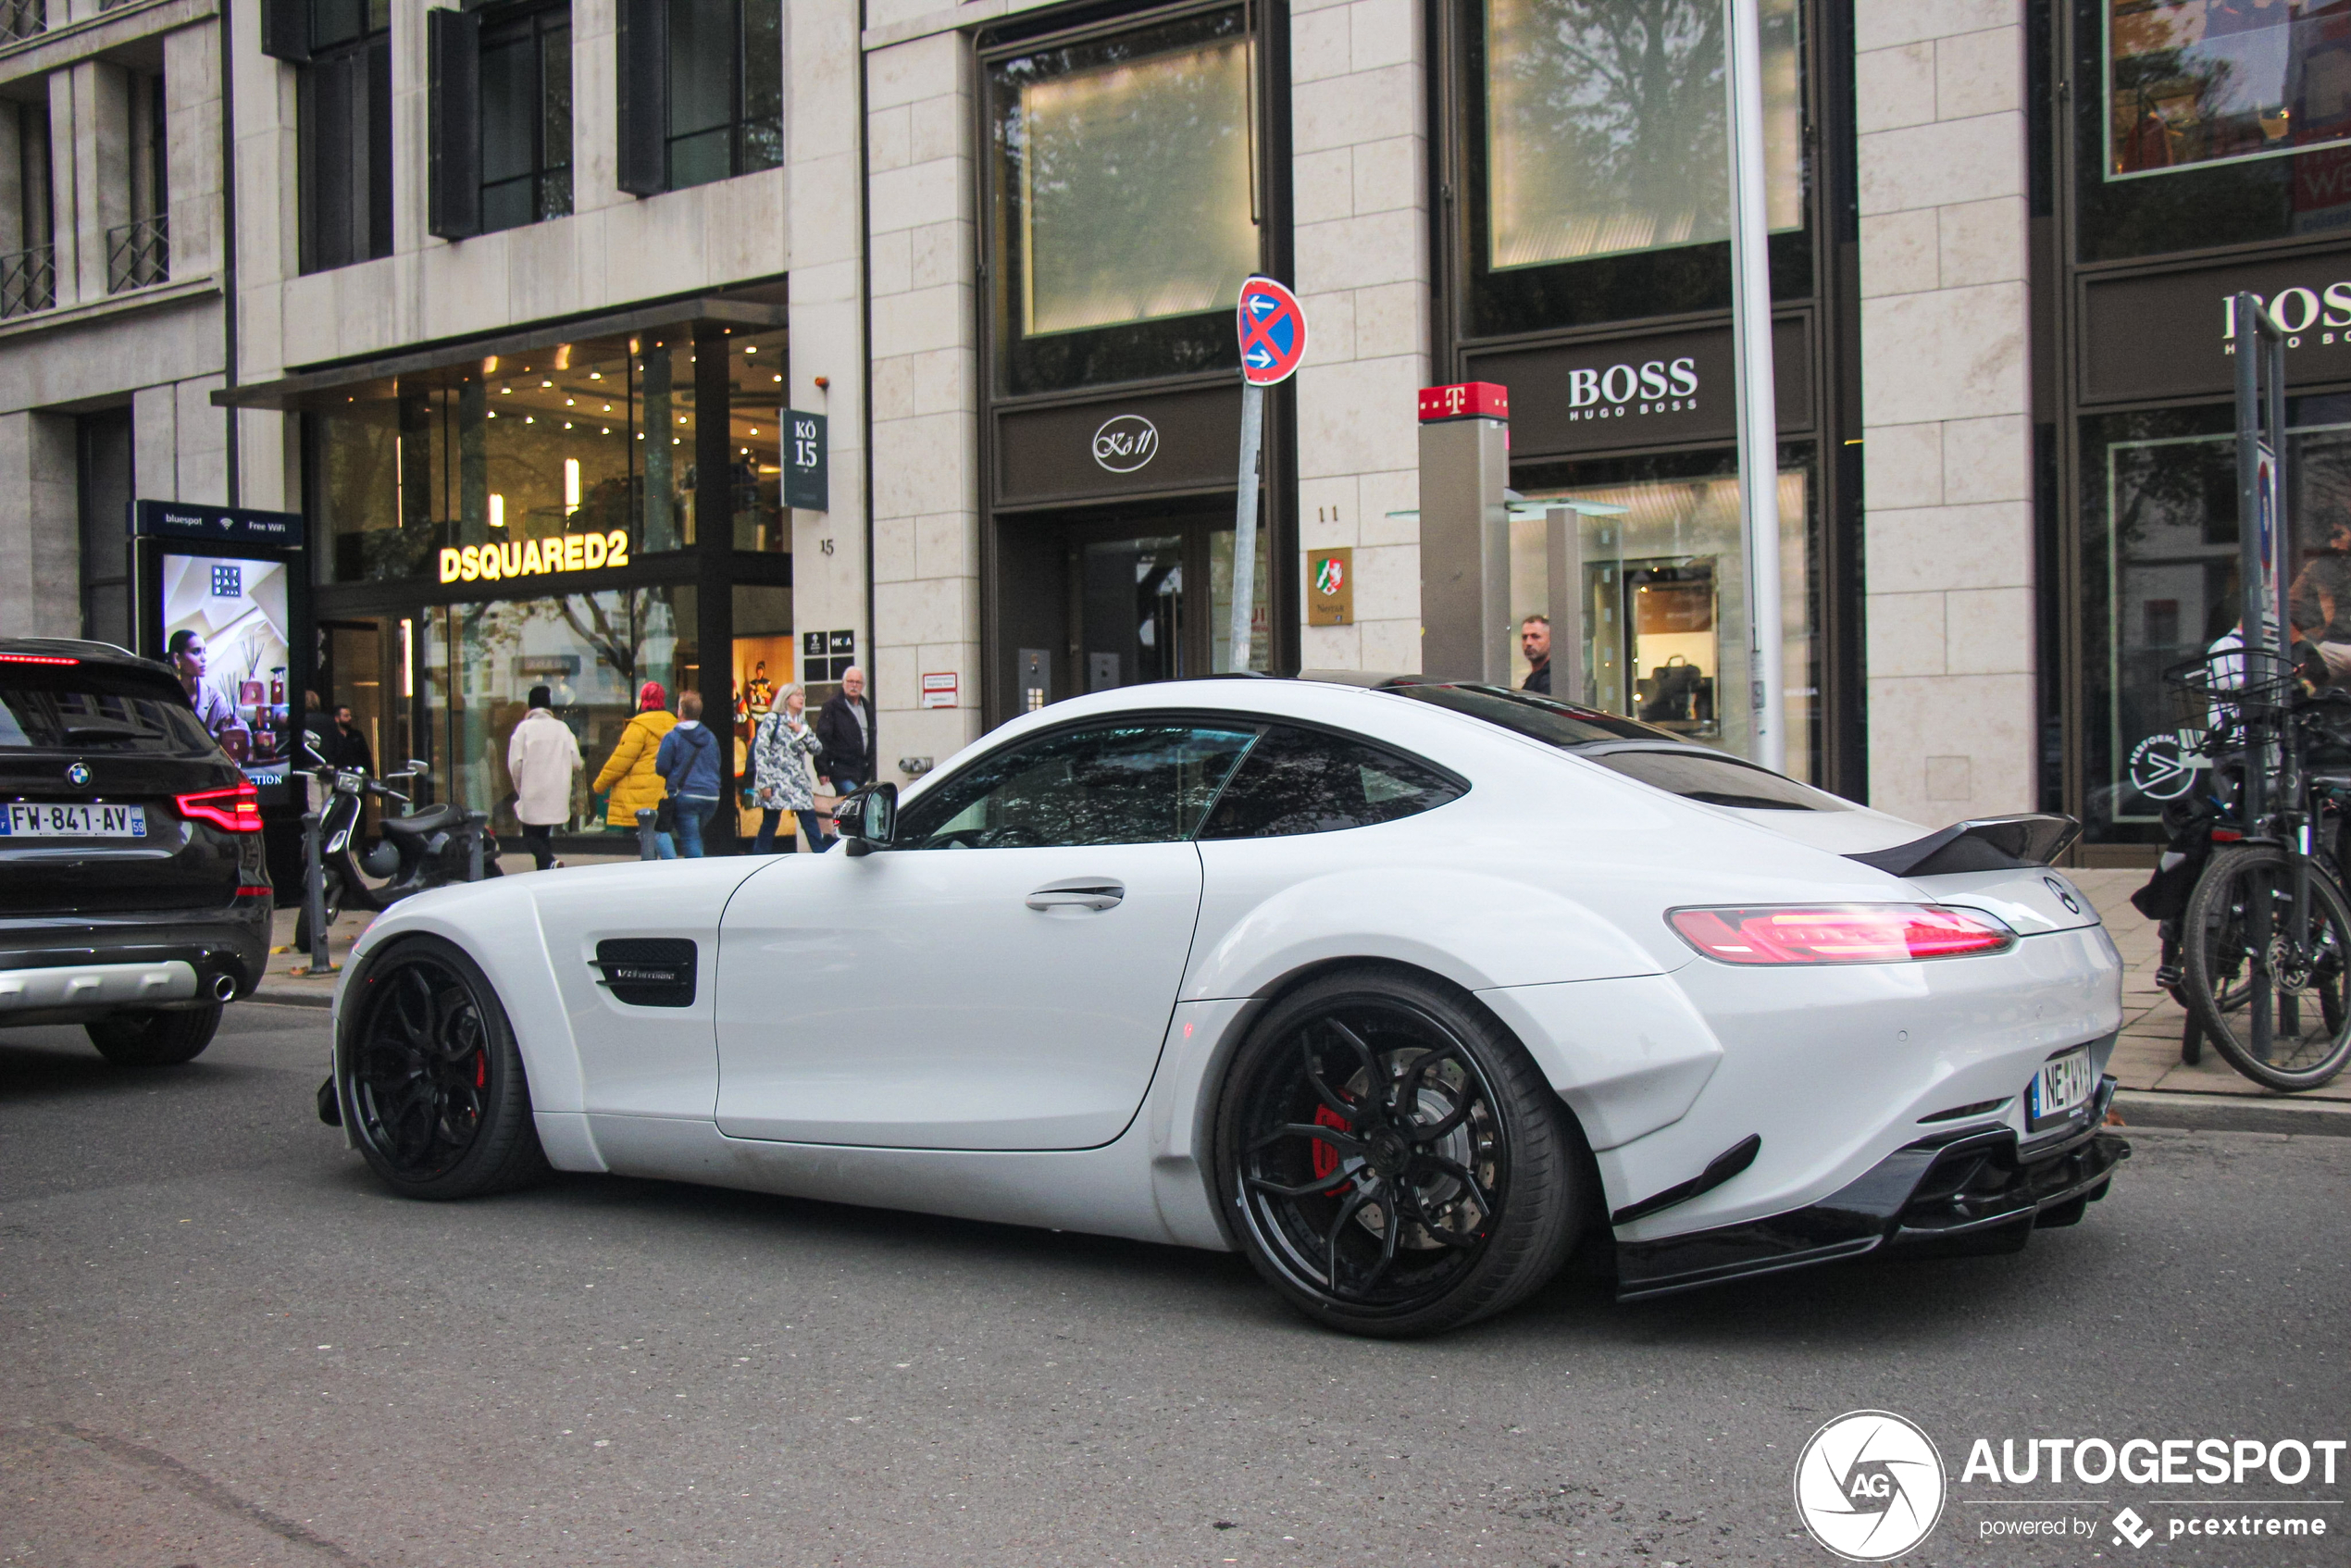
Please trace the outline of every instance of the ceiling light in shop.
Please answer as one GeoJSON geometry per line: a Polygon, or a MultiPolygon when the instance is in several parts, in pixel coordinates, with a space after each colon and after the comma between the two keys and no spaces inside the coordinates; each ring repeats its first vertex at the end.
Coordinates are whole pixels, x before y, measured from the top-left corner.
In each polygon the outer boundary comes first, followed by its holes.
{"type": "Polygon", "coordinates": [[[490,527],[501,529],[505,528],[505,503],[502,493],[492,492],[488,497],[488,522],[490,527]]]}
{"type": "Polygon", "coordinates": [[[579,460],[566,457],[564,462],[564,502],[567,516],[577,512],[580,504],[581,490],[581,469],[579,460]]]}
{"type": "Polygon", "coordinates": [[[572,406],[575,401],[569,397],[565,398],[565,406],[572,406]]]}
{"type": "Polygon", "coordinates": [[[553,384],[551,380],[542,380],[541,385],[542,389],[551,389],[553,384]]]}
{"type": "Polygon", "coordinates": [[[744,352],[748,355],[756,355],[757,348],[755,344],[746,345],[744,352]]]}
{"type": "Polygon", "coordinates": [[[601,372],[591,371],[588,378],[592,380],[601,380],[601,372]]]}

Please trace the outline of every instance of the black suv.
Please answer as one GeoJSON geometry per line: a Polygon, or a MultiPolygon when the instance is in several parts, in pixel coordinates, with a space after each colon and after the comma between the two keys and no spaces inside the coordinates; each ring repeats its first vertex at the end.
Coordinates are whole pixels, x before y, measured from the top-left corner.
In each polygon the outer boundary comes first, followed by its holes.
{"type": "Polygon", "coordinates": [[[0,1026],[81,1023],[106,1059],[124,1065],[162,1065],[190,1061],[209,1044],[226,1002],[251,993],[264,973],[274,899],[266,867],[256,789],[208,735],[169,669],[106,644],[59,640],[0,639],[0,1026]]]}

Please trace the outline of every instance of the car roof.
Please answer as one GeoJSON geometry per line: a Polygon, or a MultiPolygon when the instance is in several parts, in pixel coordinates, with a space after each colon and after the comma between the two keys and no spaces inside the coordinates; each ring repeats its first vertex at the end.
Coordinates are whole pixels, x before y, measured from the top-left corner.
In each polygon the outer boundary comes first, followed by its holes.
{"type": "Polygon", "coordinates": [[[168,666],[139,656],[118,645],[95,641],[56,638],[0,637],[0,653],[74,658],[86,663],[168,674],[168,666]]]}

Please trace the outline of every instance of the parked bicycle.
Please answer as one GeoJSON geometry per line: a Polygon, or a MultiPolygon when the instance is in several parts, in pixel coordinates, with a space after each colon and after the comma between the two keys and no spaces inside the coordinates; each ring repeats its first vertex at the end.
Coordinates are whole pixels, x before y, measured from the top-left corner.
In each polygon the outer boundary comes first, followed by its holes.
{"type": "Polygon", "coordinates": [[[2320,1088],[2351,1063],[2351,901],[2343,889],[2344,865],[2351,859],[2351,693],[2307,687],[2298,671],[2272,656],[2225,649],[2173,667],[2165,677],[2183,712],[2208,726],[2202,750],[2211,765],[2208,790],[2167,813],[2171,862],[2144,891],[2167,914],[2165,963],[2158,976],[2190,1012],[2192,1024],[2183,1052],[2193,1062],[2200,1033],[2245,1077],[2287,1092],[2320,1088]]]}

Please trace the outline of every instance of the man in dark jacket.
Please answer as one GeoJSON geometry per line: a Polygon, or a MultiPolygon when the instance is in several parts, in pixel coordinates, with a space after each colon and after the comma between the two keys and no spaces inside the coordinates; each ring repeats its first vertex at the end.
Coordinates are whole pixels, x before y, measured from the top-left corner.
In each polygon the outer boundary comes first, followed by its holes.
{"type": "Polygon", "coordinates": [[[667,787],[673,804],[677,854],[683,859],[703,857],[703,828],[721,802],[719,741],[714,733],[700,722],[703,705],[699,692],[687,691],[678,698],[679,721],[662,738],[656,753],[655,769],[667,787]]]}
{"type": "Polygon", "coordinates": [[[1532,667],[1522,690],[1547,695],[1551,694],[1550,646],[1550,627],[1547,616],[1531,614],[1522,623],[1522,653],[1532,667]]]}
{"type": "Polygon", "coordinates": [[[865,678],[861,668],[852,666],[843,673],[841,691],[824,703],[815,729],[820,750],[816,769],[837,794],[845,795],[875,778],[874,710],[865,695],[865,678]]]}

